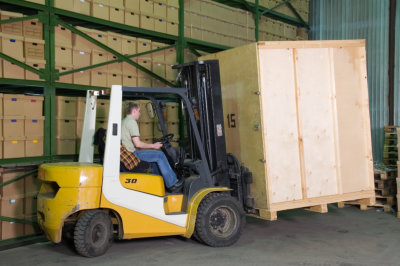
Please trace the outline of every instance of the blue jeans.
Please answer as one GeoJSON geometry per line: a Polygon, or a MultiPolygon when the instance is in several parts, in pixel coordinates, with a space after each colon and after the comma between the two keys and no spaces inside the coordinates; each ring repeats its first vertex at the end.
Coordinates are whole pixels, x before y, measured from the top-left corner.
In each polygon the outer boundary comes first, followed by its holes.
{"type": "Polygon", "coordinates": [[[154,168],[158,168],[161,173],[164,180],[165,186],[168,188],[172,186],[178,182],[178,180],[174,172],[169,164],[167,159],[163,152],[154,150],[137,150],[134,152],[141,160],[153,163],[157,163],[156,164],[152,164],[153,166],[153,173],[157,173],[158,171],[159,170],[154,168]]]}

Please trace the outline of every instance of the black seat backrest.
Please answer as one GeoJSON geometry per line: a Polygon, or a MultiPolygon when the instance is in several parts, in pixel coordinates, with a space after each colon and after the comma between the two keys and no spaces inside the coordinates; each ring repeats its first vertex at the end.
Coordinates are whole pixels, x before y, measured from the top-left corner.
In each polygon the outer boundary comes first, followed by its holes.
{"type": "Polygon", "coordinates": [[[102,128],[99,128],[96,132],[94,136],[94,140],[93,144],[97,146],[98,146],[98,148],[100,159],[101,164],[103,164],[104,155],[105,149],[106,129],[102,128]]]}

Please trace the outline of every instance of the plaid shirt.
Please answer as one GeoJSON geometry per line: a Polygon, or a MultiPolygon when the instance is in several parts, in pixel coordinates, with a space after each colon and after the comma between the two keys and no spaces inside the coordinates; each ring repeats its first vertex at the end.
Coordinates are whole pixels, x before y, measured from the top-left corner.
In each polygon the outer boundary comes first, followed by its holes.
{"type": "Polygon", "coordinates": [[[125,146],[122,144],[121,143],[120,154],[120,160],[128,170],[132,170],[134,168],[140,163],[140,159],[133,153],[127,150],[125,146]]]}

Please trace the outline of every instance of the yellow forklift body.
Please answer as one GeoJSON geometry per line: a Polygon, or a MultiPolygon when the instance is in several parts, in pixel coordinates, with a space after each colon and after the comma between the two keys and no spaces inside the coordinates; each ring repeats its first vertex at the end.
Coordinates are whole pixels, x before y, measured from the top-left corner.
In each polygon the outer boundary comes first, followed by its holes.
{"type": "Polygon", "coordinates": [[[99,208],[100,204],[102,173],[102,166],[100,165],[85,163],[58,163],[54,164],[44,164],[40,166],[39,173],[39,178],[43,182],[38,197],[37,205],[38,213],[38,222],[43,229],[49,239],[53,242],[57,243],[61,241],[62,229],[65,219],[72,214],[78,211],[88,209],[94,209],[99,208]]]}

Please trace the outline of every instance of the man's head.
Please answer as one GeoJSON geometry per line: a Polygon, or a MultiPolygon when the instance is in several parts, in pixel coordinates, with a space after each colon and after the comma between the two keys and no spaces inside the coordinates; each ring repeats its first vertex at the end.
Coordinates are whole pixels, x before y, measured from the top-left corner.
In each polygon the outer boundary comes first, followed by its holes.
{"type": "Polygon", "coordinates": [[[129,102],[126,106],[126,113],[127,115],[131,115],[135,120],[138,120],[140,116],[140,107],[137,103],[133,102],[129,102]]]}

